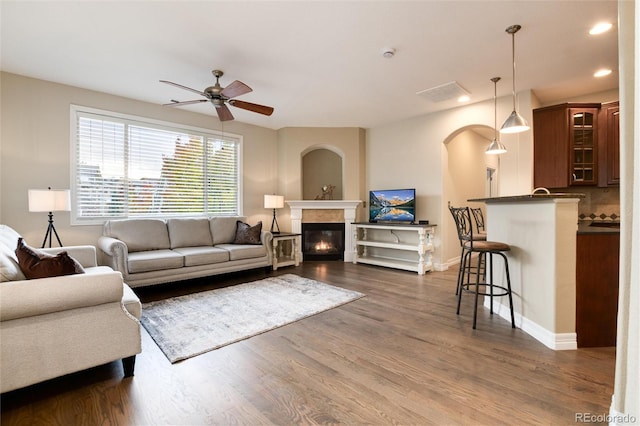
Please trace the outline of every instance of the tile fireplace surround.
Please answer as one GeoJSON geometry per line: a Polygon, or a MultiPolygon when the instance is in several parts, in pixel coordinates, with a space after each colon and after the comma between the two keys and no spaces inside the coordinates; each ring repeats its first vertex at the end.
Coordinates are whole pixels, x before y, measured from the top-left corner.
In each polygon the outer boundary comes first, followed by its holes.
{"type": "Polygon", "coordinates": [[[293,233],[302,233],[303,210],[342,210],[343,214],[342,219],[345,225],[345,243],[344,262],[352,262],[354,246],[353,239],[353,230],[352,223],[356,221],[356,209],[363,202],[359,200],[295,200],[286,202],[291,208],[291,229],[293,233]]]}

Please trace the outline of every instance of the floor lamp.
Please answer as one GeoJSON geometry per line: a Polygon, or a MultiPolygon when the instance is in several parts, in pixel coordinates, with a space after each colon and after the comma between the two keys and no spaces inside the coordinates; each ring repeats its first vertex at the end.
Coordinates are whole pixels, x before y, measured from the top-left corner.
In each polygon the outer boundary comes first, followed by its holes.
{"type": "Polygon", "coordinates": [[[276,215],[276,209],[284,207],[284,196],[278,195],[264,195],[264,208],[269,209],[273,209],[273,217],[271,226],[270,231],[274,234],[279,234],[280,232],[279,226],[277,222],[276,215]]]}
{"type": "Polygon", "coordinates": [[[49,242],[49,247],[52,247],[52,236],[55,236],[60,247],[63,246],[54,225],[53,214],[54,211],[71,211],[70,190],[52,190],[50,187],[46,190],[30,189],[28,192],[29,212],[48,212],[48,227],[42,245],[43,249],[48,238],[49,242]]]}

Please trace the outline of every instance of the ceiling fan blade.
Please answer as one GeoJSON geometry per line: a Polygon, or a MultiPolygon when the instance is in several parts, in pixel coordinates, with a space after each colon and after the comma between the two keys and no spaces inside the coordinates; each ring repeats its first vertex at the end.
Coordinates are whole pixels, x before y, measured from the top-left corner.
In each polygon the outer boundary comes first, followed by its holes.
{"type": "Polygon", "coordinates": [[[201,100],[197,100],[183,101],[182,102],[174,100],[171,100],[171,103],[163,104],[163,106],[180,106],[193,104],[205,102],[208,102],[208,99],[199,99],[201,100]]]}
{"type": "Polygon", "coordinates": [[[269,116],[274,112],[274,108],[267,106],[257,104],[233,99],[228,101],[232,106],[258,113],[269,116]]]}
{"type": "Polygon", "coordinates": [[[206,94],[204,92],[194,89],[175,83],[168,81],[164,80],[160,80],[160,82],[184,89],[198,94],[202,96],[206,97],[206,94]]]}
{"type": "Polygon", "coordinates": [[[231,112],[226,105],[225,106],[224,104],[220,106],[215,108],[217,113],[220,120],[221,121],[229,121],[234,119],[234,118],[231,112]]]}
{"type": "Polygon", "coordinates": [[[250,87],[240,81],[236,80],[222,90],[221,95],[227,98],[234,98],[250,92],[253,90],[250,87]]]}

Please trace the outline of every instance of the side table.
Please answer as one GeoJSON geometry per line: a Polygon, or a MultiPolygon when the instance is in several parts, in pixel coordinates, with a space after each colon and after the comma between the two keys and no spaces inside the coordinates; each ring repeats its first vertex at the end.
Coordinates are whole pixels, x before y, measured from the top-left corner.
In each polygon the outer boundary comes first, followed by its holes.
{"type": "Polygon", "coordinates": [[[282,232],[280,233],[274,233],[272,243],[273,265],[273,270],[276,270],[280,267],[293,265],[298,266],[300,262],[300,257],[301,233],[290,233],[282,232]],[[287,244],[281,244],[286,241],[290,241],[289,245],[288,250],[284,249],[287,244]]]}

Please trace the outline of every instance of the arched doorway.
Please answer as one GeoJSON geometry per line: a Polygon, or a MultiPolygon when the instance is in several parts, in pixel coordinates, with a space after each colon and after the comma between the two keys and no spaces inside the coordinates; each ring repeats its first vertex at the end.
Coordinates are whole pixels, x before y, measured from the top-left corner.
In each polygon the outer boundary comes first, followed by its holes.
{"type": "MultiPolygon", "coordinates": [[[[486,155],[485,151],[494,136],[494,128],[484,125],[471,125],[460,129],[451,134],[444,142],[446,159],[443,166],[443,200],[446,205],[450,204],[456,207],[469,205],[484,208],[482,203],[476,205],[467,201],[474,198],[482,198],[498,195],[499,187],[499,172],[500,160],[499,155],[486,155]]],[[[458,261],[460,250],[459,242],[453,221],[446,208],[446,215],[443,219],[443,228],[444,250],[442,259],[445,263],[452,264],[458,261]]]]}

